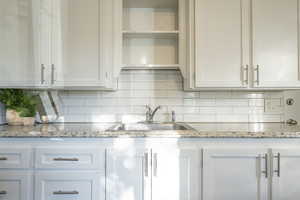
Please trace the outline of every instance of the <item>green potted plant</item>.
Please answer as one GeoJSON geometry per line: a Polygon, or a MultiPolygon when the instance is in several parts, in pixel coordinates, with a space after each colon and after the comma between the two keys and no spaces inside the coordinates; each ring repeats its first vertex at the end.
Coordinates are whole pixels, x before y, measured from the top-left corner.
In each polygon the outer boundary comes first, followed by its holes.
{"type": "Polygon", "coordinates": [[[6,107],[6,119],[9,125],[34,125],[36,112],[37,108],[37,97],[28,91],[26,91],[18,89],[4,89],[0,90],[0,102],[4,104],[6,107]]]}

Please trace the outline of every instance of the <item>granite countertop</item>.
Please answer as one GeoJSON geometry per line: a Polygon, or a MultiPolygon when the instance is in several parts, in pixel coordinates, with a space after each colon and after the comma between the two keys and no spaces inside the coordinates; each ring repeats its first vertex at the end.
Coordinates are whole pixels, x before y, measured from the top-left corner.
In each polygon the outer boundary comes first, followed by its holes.
{"type": "Polygon", "coordinates": [[[122,138],[122,137],[126,138],[130,137],[137,138],[151,137],[172,138],[300,138],[300,126],[291,126],[280,123],[186,123],[194,129],[192,130],[160,131],[105,131],[109,128],[117,124],[101,123],[92,124],[84,123],[70,123],[66,124],[59,124],[37,125],[33,127],[15,126],[0,126],[0,138],[122,138]]]}

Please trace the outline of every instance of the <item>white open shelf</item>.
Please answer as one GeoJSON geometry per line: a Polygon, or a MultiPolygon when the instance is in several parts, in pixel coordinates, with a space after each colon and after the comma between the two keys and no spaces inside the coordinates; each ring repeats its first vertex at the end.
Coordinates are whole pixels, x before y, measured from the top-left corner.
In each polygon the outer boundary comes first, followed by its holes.
{"type": "Polygon", "coordinates": [[[164,1],[158,0],[123,0],[123,68],[128,69],[179,69],[178,52],[178,38],[180,33],[178,26],[178,0],[168,0],[164,1]]]}

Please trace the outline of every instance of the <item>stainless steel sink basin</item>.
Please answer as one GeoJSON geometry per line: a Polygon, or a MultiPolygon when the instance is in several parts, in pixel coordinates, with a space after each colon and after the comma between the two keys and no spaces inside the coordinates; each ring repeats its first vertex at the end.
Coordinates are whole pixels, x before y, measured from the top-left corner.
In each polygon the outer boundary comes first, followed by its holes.
{"type": "Polygon", "coordinates": [[[135,123],[133,124],[118,124],[108,129],[107,131],[151,131],[176,130],[188,130],[193,129],[184,124],[172,123],[135,123]]]}

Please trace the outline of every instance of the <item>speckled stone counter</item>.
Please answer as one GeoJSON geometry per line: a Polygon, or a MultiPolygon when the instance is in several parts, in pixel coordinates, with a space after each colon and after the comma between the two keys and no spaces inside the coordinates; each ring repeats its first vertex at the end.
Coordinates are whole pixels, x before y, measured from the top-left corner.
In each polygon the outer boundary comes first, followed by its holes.
{"type": "Polygon", "coordinates": [[[300,126],[290,126],[280,123],[205,123],[188,123],[194,130],[164,131],[105,131],[109,128],[116,124],[85,124],[75,123],[73,124],[59,124],[39,125],[32,127],[10,126],[0,126],[0,138],[122,138],[122,137],[126,138],[130,137],[135,138],[146,138],[144,137],[167,138],[300,138],[300,126]]]}

